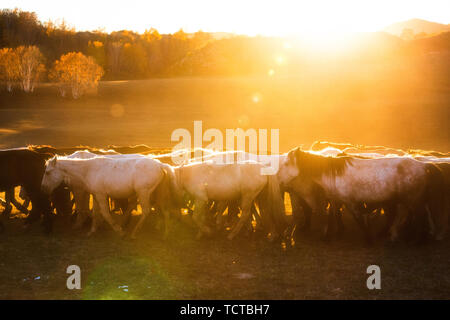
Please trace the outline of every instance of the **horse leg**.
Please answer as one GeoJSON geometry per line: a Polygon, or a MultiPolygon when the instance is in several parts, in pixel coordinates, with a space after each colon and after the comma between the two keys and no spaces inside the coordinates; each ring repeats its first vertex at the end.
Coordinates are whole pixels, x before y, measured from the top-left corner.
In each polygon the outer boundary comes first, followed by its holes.
{"type": "Polygon", "coordinates": [[[128,199],[127,200],[127,205],[125,211],[122,207],[123,216],[123,220],[122,227],[123,229],[127,228],[130,222],[131,222],[132,214],[133,209],[137,208],[137,198],[134,196],[128,199]]]}
{"type": "Polygon", "coordinates": [[[420,205],[415,207],[414,212],[417,219],[415,226],[417,240],[416,240],[418,244],[422,244],[426,242],[428,240],[428,236],[430,233],[430,229],[432,225],[432,221],[429,217],[429,210],[427,206],[425,205],[420,205]]]}
{"type": "Polygon", "coordinates": [[[293,229],[298,227],[299,230],[308,230],[310,229],[311,219],[312,209],[308,206],[304,206],[304,204],[306,204],[299,196],[292,192],[289,192],[291,202],[292,212],[293,224],[291,232],[292,235],[294,231],[295,230],[293,229]],[[300,226],[301,216],[302,211],[303,212],[304,218],[304,222],[302,226],[300,226]],[[306,211],[310,208],[309,212],[306,211]]]}
{"type": "Polygon", "coordinates": [[[239,222],[237,224],[232,230],[228,236],[228,239],[231,240],[237,235],[242,228],[248,221],[251,215],[251,212],[252,200],[244,198],[241,201],[241,205],[240,205],[242,212],[239,222]]]}
{"type": "Polygon", "coordinates": [[[390,229],[390,240],[393,242],[397,240],[400,227],[404,224],[407,219],[409,213],[407,207],[401,204],[397,204],[397,212],[395,216],[394,220],[390,229]]]}
{"type": "Polygon", "coordinates": [[[121,227],[114,222],[111,215],[109,211],[109,207],[108,196],[104,194],[96,194],[94,197],[98,204],[100,213],[102,216],[108,223],[113,229],[115,231],[122,237],[124,233],[121,227]]]}
{"type": "Polygon", "coordinates": [[[356,206],[350,204],[346,204],[347,211],[351,211],[350,212],[361,229],[363,231],[366,243],[370,246],[373,242],[370,228],[365,222],[361,212],[356,206]]]}
{"type": "Polygon", "coordinates": [[[229,226],[233,226],[239,221],[239,217],[238,216],[241,210],[240,210],[239,206],[239,202],[235,201],[230,201],[228,207],[228,217],[227,215],[228,224],[229,226]]]}
{"type": "MultiPolygon", "coordinates": [[[[219,203],[217,205],[216,228],[221,228],[224,226],[225,220],[224,211],[226,210],[228,203],[225,201],[219,201],[219,203]]],[[[228,215],[231,213],[227,212],[227,216],[228,215]]]]}
{"type": "MultiPolygon", "coordinates": [[[[255,230],[259,230],[261,226],[262,222],[262,219],[258,211],[257,211],[255,202],[253,202],[252,205],[251,210],[253,218],[254,217],[256,225],[255,230]]],[[[253,225],[251,224],[252,229],[251,229],[253,232],[253,225]]]]}
{"type": "Polygon", "coordinates": [[[300,229],[301,230],[306,232],[311,230],[311,220],[313,211],[311,207],[307,205],[305,205],[304,207],[303,205],[304,221],[304,222],[300,229]]]}
{"type": "Polygon", "coordinates": [[[93,204],[92,217],[92,221],[90,230],[87,235],[89,237],[94,233],[96,232],[98,226],[99,212],[99,206],[95,198],[94,199],[93,204]]]}
{"type": "Polygon", "coordinates": [[[396,213],[396,206],[393,204],[388,204],[383,207],[385,218],[386,219],[385,224],[378,234],[377,237],[381,237],[389,235],[389,231],[393,224],[395,219],[396,213]]]}
{"type": "Polygon", "coordinates": [[[51,196],[52,201],[55,209],[58,216],[63,217],[67,219],[71,216],[71,206],[70,193],[68,189],[65,185],[60,185],[59,187],[54,190],[51,196]]]}
{"type": "Polygon", "coordinates": [[[345,231],[345,227],[343,221],[343,214],[342,207],[340,204],[338,205],[335,204],[335,213],[337,224],[337,231],[338,235],[342,235],[345,231]]]}
{"type": "Polygon", "coordinates": [[[202,235],[202,233],[211,234],[211,229],[207,226],[204,223],[204,216],[206,209],[206,205],[207,201],[199,199],[195,200],[195,207],[194,212],[192,218],[197,225],[200,231],[199,232],[196,238],[200,238],[202,235]]]}
{"type": "Polygon", "coordinates": [[[1,206],[6,207],[7,205],[7,203],[4,199],[0,198],[0,205],[3,205],[1,206]]]}
{"type": "Polygon", "coordinates": [[[331,240],[332,234],[335,229],[337,210],[337,208],[336,204],[332,201],[330,204],[328,211],[327,223],[326,223],[323,236],[326,241],[327,241],[331,240]]]}
{"type": "MultiPolygon", "coordinates": [[[[5,208],[5,209],[2,213],[2,217],[5,221],[9,220],[10,215],[12,208],[11,204],[10,206],[10,202],[8,199],[9,197],[9,193],[8,189],[5,193],[5,200],[1,199],[0,200],[0,201],[5,208]]],[[[0,221],[0,232],[3,232],[4,230],[4,226],[2,221],[0,221]]]]}
{"type": "Polygon", "coordinates": [[[162,211],[164,218],[164,223],[165,227],[164,234],[164,240],[167,240],[170,232],[171,221],[171,211],[166,208],[160,208],[161,212],[162,211]]]}
{"type": "MultiPolygon", "coordinates": [[[[74,188],[73,193],[75,205],[75,209],[77,214],[75,223],[72,229],[76,229],[81,227],[89,216],[89,210],[90,194],[87,192],[80,190],[75,190],[74,188]]],[[[95,198],[94,201],[94,206],[96,206],[95,203],[95,198]]]]}
{"type": "Polygon", "coordinates": [[[5,206],[4,204],[5,209],[3,212],[3,216],[5,219],[9,219],[11,211],[12,211],[11,201],[14,196],[14,188],[5,191],[5,206]]]}
{"type": "Polygon", "coordinates": [[[25,190],[25,188],[21,187],[19,194],[20,197],[25,200],[24,204],[21,204],[16,200],[13,188],[13,192],[11,196],[11,202],[17,209],[23,213],[28,214],[29,212],[27,208],[28,208],[30,201],[30,199],[27,194],[25,190]]]}
{"type": "Polygon", "coordinates": [[[145,191],[143,191],[139,192],[137,198],[142,208],[142,214],[139,220],[131,234],[131,239],[136,239],[136,234],[137,232],[141,227],[143,223],[147,217],[150,213],[151,209],[150,202],[150,196],[156,188],[157,184],[150,189],[145,191]]]}

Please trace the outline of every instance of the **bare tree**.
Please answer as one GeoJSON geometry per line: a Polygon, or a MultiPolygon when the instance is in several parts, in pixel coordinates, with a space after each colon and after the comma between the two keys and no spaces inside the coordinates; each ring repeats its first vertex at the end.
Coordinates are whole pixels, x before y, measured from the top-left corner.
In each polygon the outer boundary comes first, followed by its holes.
{"type": "Polygon", "coordinates": [[[26,92],[33,92],[35,87],[38,82],[41,75],[45,70],[45,67],[43,63],[44,58],[39,49],[35,46],[21,46],[15,49],[15,50],[19,60],[19,79],[21,83],[22,89],[26,92]]]}

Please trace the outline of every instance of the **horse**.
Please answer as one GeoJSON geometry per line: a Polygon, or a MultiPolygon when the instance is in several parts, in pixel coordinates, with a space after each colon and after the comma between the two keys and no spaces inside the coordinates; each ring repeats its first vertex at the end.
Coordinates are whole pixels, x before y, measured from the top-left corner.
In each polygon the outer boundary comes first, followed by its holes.
{"type": "MultiPolygon", "coordinates": [[[[148,158],[125,158],[115,159],[103,157],[97,157],[90,159],[73,159],[55,156],[47,162],[44,176],[42,180],[41,187],[44,192],[50,193],[64,181],[72,187],[84,190],[94,196],[94,211],[98,211],[102,216],[116,232],[123,236],[125,235],[121,226],[115,224],[109,212],[109,208],[108,197],[122,199],[131,197],[135,194],[142,208],[142,216],[131,233],[131,238],[135,239],[137,233],[145,219],[150,212],[150,205],[149,200],[150,196],[156,188],[167,176],[167,165],[163,164],[159,161],[148,158]]],[[[96,231],[96,218],[93,221],[89,235],[96,231]]],[[[166,222],[169,214],[165,212],[166,222]]]]}
{"type": "Polygon", "coordinates": [[[409,158],[399,158],[362,159],[347,157],[334,158],[321,156],[306,152],[297,148],[288,152],[288,159],[282,172],[284,179],[292,179],[299,177],[303,183],[315,183],[322,187],[326,196],[330,201],[343,203],[353,216],[365,233],[367,243],[371,242],[370,229],[364,221],[361,207],[364,203],[369,206],[376,205],[382,206],[388,203],[395,203],[396,209],[402,213],[397,215],[390,231],[392,242],[398,238],[398,229],[404,222],[409,212],[414,212],[419,217],[426,217],[426,211],[430,211],[433,203],[439,204],[443,202],[441,192],[429,192],[433,186],[443,186],[442,174],[436,171],[436,167],[430,164],[425,164],[409,158]]]}
{"type": "Polygon", "coordinates": [[[25,188],[28,195],[31,200],[32,205],[32,209],[26,220],[26,225],[40,218],[41,214],[44,216],[43,223],[45,233],[51,232],[52,227],[51,210],[50,201],[48,196],[41,192],[40,185],[45,169],[45,161],[51,156],[47,154],[42,154],[26,149],[4,150],[0,151],[0,168],[4,168],[0,172],[0,190],[9,192],[18,186],[25,188]]]}
{"type": "MultiPolygon", "coordinates": [[[[217,164],[223,164],[242,163],[250,161],[257,162],[263,165],[266,170],[272,165],[276,165],[279,167],[286,155],[259,155],[246,152],[241,150],[225,151],[215,151],[208,149],[199,149],[203,152],[201,157],[189,159],[187,163],[194,163],[208,161],[217,164]]],[[[216,214],[216,227],[223,227],[225,223],[225,217],[223,215],[228,206],[228,212],[226,216],[228,220],[232,220],[233,218],[237,218],[239,211],[239,201],[233,200],[235,201],[215,201],[209,210],[212,215],[216,214]]],[[[257,228],[262,221],[258,218],[260,217],[254,204],[251,209],[257,223],[257,228]]],[[[286,190],[279,190],[283,194],[286,190]]],[[[269,173],[269,170],[265,173],[269,173]]]]}
{"type": "Polygon", "coordinates": [[[211,235],[211,230],[204,222],[207,203],[211,200],[228,202],[238,200],[242,211],[241,218],[228,235],[228,239],[232,240],[239,232],[243,226],[250,219],[252,205],[255,200],[259,201],[262,217],[266,222],[266,226],[272,226],[274,221],[276,228],[273,233],[280,231],[285,223],[284,206],[279,187],[279,183],[276,175],[261,175],[262,164],[250,161],[246,162],[219,164],[210,160],[201,162],[195,162],[185,165],[173,167],[174,175],[174,188],[180,198],[186,193],[194,198],[194,206],[193,219],[199,230],[198,239],[204,234],[211,235]]]}
{"type": "MultiPolygon", "coordinates": [[[[90,194],[84,190],[79,188],[72,188],[72,192],[74,193],[74,198],[76,205],[77,216],[74,228],[78,228],[85,222],[88,217],[89,209],[89,202],[90,194]]],[[[126,228],[131,220],[132,210],[137,208],[137,200],[135,196],[129,198],[119,199],[111,199],[112,204],[122,210],[123,218],[122,228],[126,228]]],[[[152,158],[163,162],[167,162],[171,163],[173,153],[169,154],[154,155],[150,154],[148,155],[136,154],[122,154],[100,155],[103,157],[114,159],[152,158]]],[[[152,205],[155,205],[158,210],[166,206],[170,200],[165,188],[158,186],[152,198],[152,205]],[[160,200],[164,198],[168,199],[166,201],[160,200]]],[[[66,158],[75,159],[91,159],[101,156],[88,150],[79,150],[70,155],[66,158]]],[[[166,230],[164,236],[167,237],[168,233],[169,224],[166,222],[166,230]]],[[[95,219],[97,216],[95,210],[92,215],[95,219]]]]}
{"type": "MultiPolygon", "coordinates": [[[[74,227],[75,229],[81,227],[88,217],[90,194],[83,189],[72,187],[72,191],[74,195],[74,199],[77,213],[76,220],[74,227]]],[[[69,159],[92,159],[100,156],[113,159],[124,159],[147,158],[147,156],[140,154],[119,154],[115,153],[109,154],[99,155],[88,150],[79,150],[65,157],[69,159]]],[[[113,199],[112,203],[120,208],[123,212],[124,220],[122,227],[126,227],[129,223],[132,211],[137,205],[137,200],[134,196],[129,199],[128,198],[122,199],[113,199]]],[[[94,212],[92,217],[96,217],[94,212]]]]}

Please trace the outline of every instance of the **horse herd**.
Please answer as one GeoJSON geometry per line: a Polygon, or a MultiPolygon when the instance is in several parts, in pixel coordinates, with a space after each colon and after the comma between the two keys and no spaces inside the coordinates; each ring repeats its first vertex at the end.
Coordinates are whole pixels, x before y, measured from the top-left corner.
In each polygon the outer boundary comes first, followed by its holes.
{"type": "MultiPolygon", "coordinates": [[[[183,216],[197,232],[197,238],[217,232],[224,232],[230,240],[237,236],[243,229],[253,231],[258,230],[270,239],[287,240],[295,231],[309,229],[314,216],[326,218],[324,233],[325,238],[344,231],[343,214],[352,215],[362,231],[368,244],[376,237],[387,236],[394,241],[404,234],[412,234],[420,240],[431,238],[441,241],[445,236],[449,225],[450,189],[450,154],[417,150],[406,151],[382,147],[371,147],[343,144],[317,142],[306,152],[299,147],[279,155],[255,155],[240,151],[215,152],[207,149],[182,151],[156,155],[144,147],[113,147],[108,151],[85,148],[57,149],[47,146],[34,146],[0,151],[0,191],[5,192],[3,221],[7,221],[13,204],[19,210],[27,214],[26,225],[41,219],[46,232],[52,231],[52,221],[59,216],[70,216],[76,229],[90,222],[89,235],[95,232],[102,221],[106,221],[119,235],[134,238],[148,215],[160,216],[164,222],[164,238],[171,234],[171,220],[183,216]],[[135,226],[128,232],[132,214],[139,204],[142,212],[135,226]],[[375,236],[372,224],[373,217],[383,217],[383,227],[375,236]],[[173,160],[181,155],[198,155],[200,150],[201,156],[187,160],[181,165],[175,165],[173,160]],[[263,176],[262,170],[275,162],[279,165],[277,173],[263,176]],[[284,194],[289,194],[293,214],[287,214],[284,194]],[[14,188],[21,186],[20,197],[26,201],[21,204],[15,197],[14,188]],[[123,216],[119,225],[112,212],[119,210],[123,216]],[[28,213],[29,202],[33,205],[28,213]]],[[[0,222],[0,229],[4,230],[4,224],[0,222]]]]}

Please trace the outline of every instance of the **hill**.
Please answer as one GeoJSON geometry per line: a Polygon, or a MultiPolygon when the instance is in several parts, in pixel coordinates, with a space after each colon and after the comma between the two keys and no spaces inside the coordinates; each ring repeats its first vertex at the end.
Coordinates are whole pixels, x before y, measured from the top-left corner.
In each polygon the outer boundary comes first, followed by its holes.
{"type": "Polygon", "coordinates": [[[443,24],[420,19],[411,19],[409,20],[395,23],[388,26],[383,29],[383,31],[399,36],[401,35],[404,29],[411,29],[414,34],[418,34],[422,33],[431,34],[442,33],[440,32],[450,31],[450,24],[443,24]]]}

